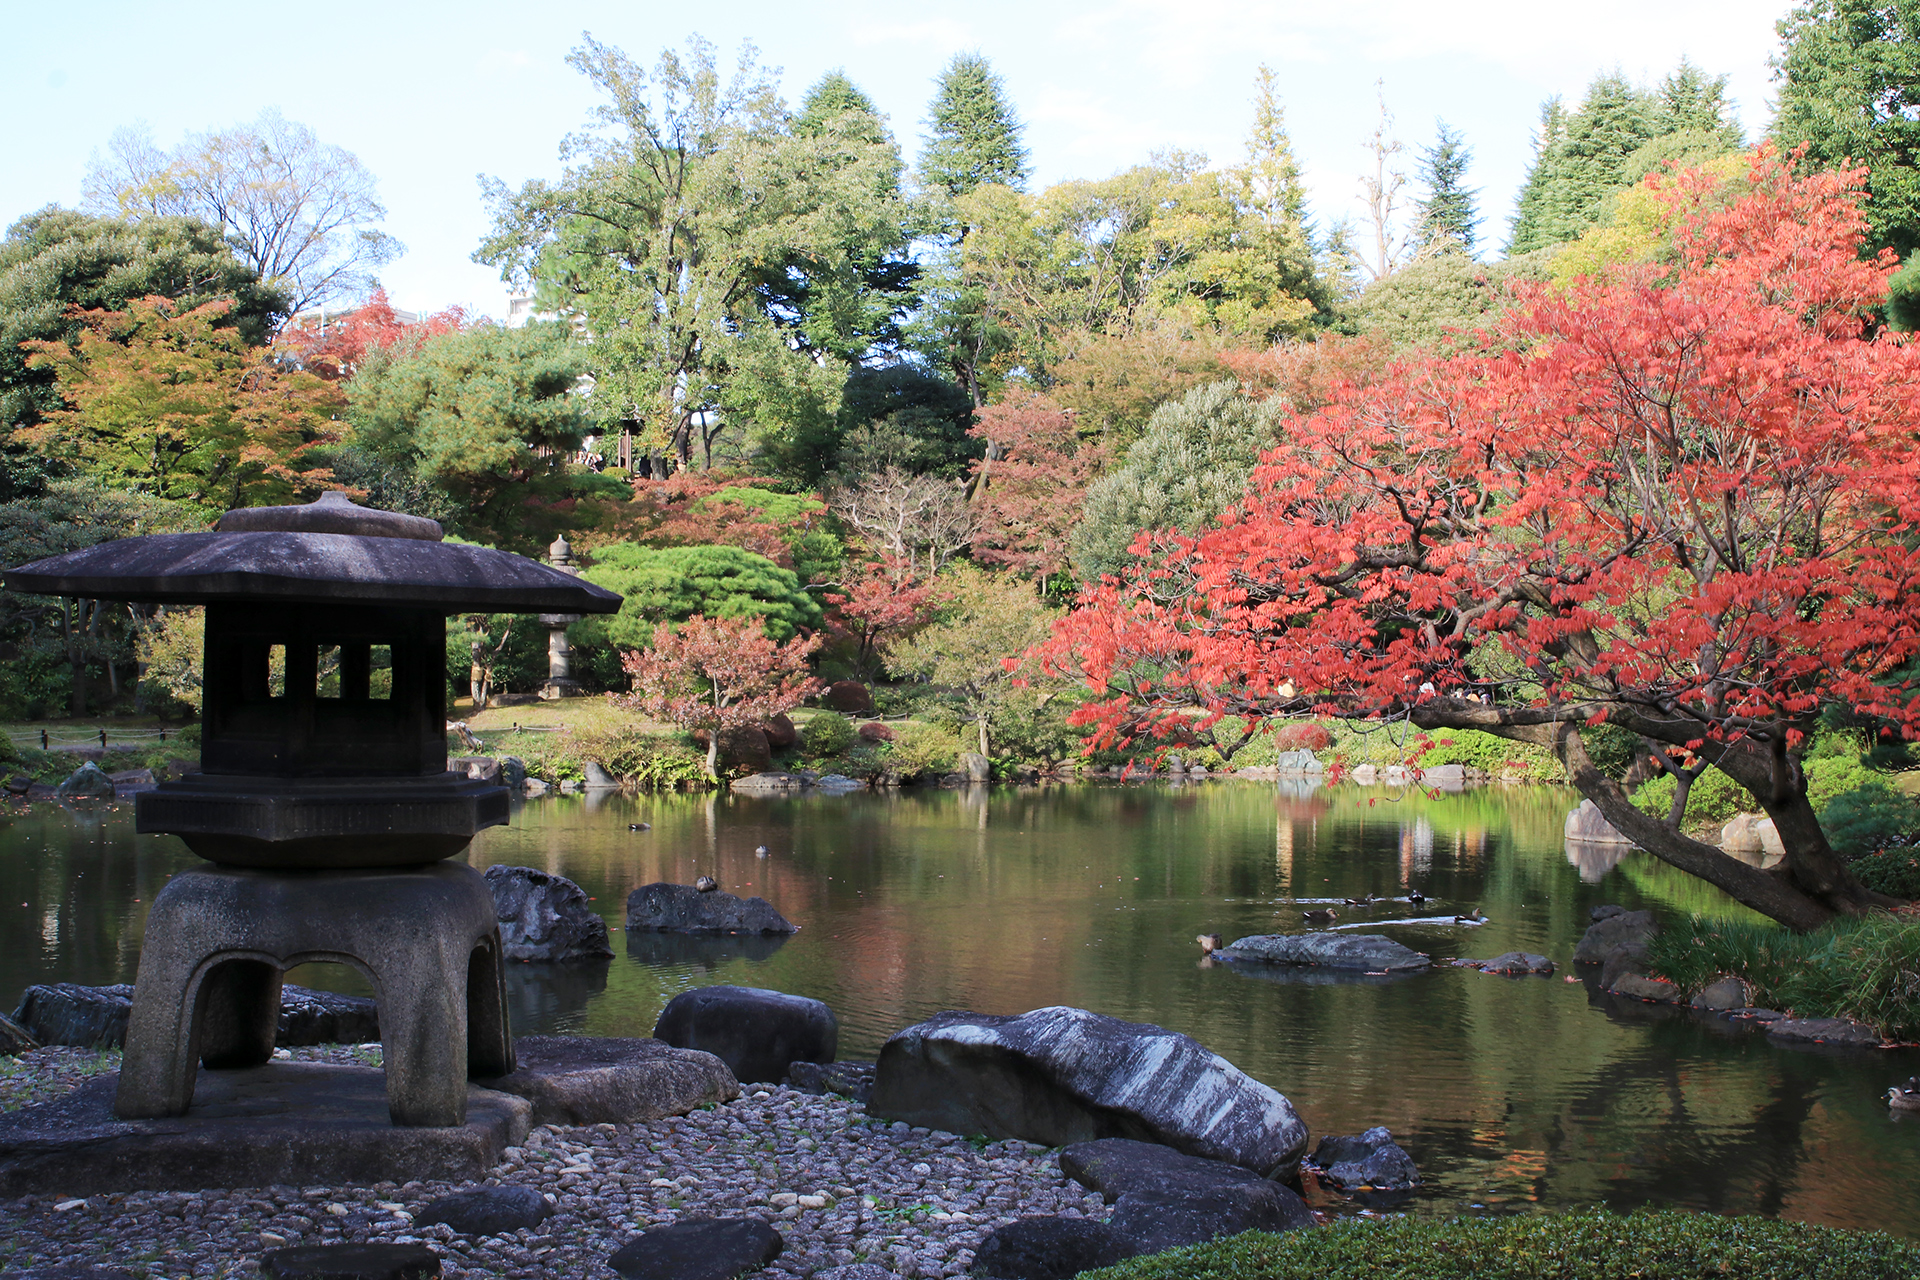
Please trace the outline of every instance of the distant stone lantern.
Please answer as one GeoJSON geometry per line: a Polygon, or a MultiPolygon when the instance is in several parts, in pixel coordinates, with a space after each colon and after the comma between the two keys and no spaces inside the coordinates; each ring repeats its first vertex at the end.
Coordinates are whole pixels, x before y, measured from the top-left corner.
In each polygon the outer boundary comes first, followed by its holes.
{"type": "Polygon", "coordinates": [[[136,830],[176,834],[213,866],[176,874],[154,901],[148,919],[114,1111],[125,1120],[180,1115],[189,1109],[197,1070],[259,1066],[273,1054],[283,971],[306,961],[343,961],[365,972],[375,989],[383,1041],[389,1111],[396,1125],[449,1126],[464,1122],[468,1075],[505,1075],[514,1069],[492,895],[478,871],[449,861],[482,829],[508,821],[506,790],[446,770],[445,616],[456,613],[613,613],[621,598],[566,573],[499,550],[445,543],[437,522],[359,507],[337,492],[307,506],[230,510],[210,533],[155,535],[110,542],[7,571],[6,586],[19,592],[206,607],[201,770],[137,796],[136,830]]]}
{"type": "MultiPolygon", "coordinates": [[[[543,614],[539,621],[549,629],[549,678],[537,693],[542,700],[558,700],[582,695],[583,689],[571,674],[571,647],[566,633],[570,625],[581,620],[580,614],[543,614]]],[[[578,576],[578,569],[573,566],[570,545],[562,533],[548,548],[549,565],[563,573],[578,576]]]]}

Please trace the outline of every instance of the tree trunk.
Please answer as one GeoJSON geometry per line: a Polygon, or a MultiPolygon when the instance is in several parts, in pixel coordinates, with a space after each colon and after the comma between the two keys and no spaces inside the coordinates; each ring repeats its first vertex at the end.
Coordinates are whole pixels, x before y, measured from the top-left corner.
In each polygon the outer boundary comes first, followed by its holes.
{"type": "MultiPolygon", "coordinates": [[[[1737,901],[1796,931],[1814,930],[1840,914],[1855,915],[1899,905],[1898,901],[1865,889],[1830,848],[1801,786],[1785,794],[1772,794],[1772,769],[1756,777],[1757,746],[1723,747],[1717,765],[1752,792],[1775,823],[1786,854],[1781,865],[1769,871],[1752,866],[1637,809],[1622,786],[1599,770],[1586,751],[1578,726],[1588,717],[1552,709],[1428,706],[1414,711],[1413,722],[1421,728],[1477,729],[1507,739],[1547,747],[1563,762],[1570,781],[1620,833],[1661,861],[1720,888],[1737,901]]],[[[1643,732],[1647,725],[1630,717],[1623,727],[1643,732]]]]}
{"type": "Polygon", "coordinates": [[[990,758],[988,720],[984,708],[979,715],[977,721],[979,752],[981,756],[990,758]]]}
{"type": "Polygon", "coordinates": [[[717,726],[709,731],[709,739],[706,756],[706,766],[710,779],[717,784],[721,780],[718,771],[718,761],[720,742],[720,731],[717,726]]]}

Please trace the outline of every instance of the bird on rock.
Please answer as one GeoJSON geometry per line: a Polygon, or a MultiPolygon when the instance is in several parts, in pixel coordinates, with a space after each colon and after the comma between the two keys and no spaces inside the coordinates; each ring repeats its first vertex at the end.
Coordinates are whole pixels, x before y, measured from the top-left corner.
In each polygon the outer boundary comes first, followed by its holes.
{"type": "Polygon", "coordinates": [[[1913,1076],[1903,1085],[1891,1087],[1888,1092],[1888,1104],[1895,1110],[1920,1112],[1920,1076],[1913,1076]]]}
{"type": "Polygon", "coordinates": [[[698,892],[707,893],[716,891],[719,887],[717,880],[710,876],[701,875],[694,881],[694,886],[698,892]]]}
{"type": "Polygon", "coordinates": [[[1458,915],[1453,919],[1455,924],[1478,924],[1486,922],[1487,918],[1476,905],[1468,914],[1458,915]]]}
{"type": "Polygon", "coordinates": [[[1199,934],[1196,939],[1204,954],[1210,955],[1224,946],[1221,934],[1199,934]]]}
{"type": "Polygon", "coordinates": [[[1304,921],[1311,924],[1329,924],[1338,918],[1337,909],[1331,907],[1321,910],[1310,910],[1302,913],[1304,921]]]}
{"type": "Polygon", "coordinates": [[[644,823],[631,823],[628,827],[629,832],[640,832],[650,830],[650,824],[644,823]]]}

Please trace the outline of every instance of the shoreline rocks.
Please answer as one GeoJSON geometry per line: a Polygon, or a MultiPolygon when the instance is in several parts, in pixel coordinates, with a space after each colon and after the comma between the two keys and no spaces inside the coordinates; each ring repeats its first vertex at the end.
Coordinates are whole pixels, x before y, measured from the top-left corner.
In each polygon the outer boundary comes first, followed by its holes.
{"type": "Polygon", "coordinates": [[[627,899],[627,930],[698,934],[793,934],[800,928],[785,919],[761,896],[743,899],[723,890],[703,893],[692,886],[661,882],[634,889],[627,899]]]}
{"type": "Polygon", "coordinates": [[[485,877],[491,890],[500,927],[503,957],[508,961],[553,962],[613,958],[606,921],[591,907],[583,890],[569,879],[531,867],[496,865],[486,868],[485,877]]]}
{"type": "Polygon", "coordinates": [[[1431,958],[1383,935],[1322,932],[1305,934],[1255,935],[1241,938],[1212,954],[1219,961],[1305,967],[1322,967],[1375,974],[1420,972],[1431,967],[1431,958]]]}

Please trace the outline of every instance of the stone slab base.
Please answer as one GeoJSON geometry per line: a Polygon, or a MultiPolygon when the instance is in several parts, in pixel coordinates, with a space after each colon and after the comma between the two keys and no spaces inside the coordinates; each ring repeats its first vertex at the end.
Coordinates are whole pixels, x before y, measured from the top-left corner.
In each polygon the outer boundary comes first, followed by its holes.
{"type": "Polygon", "coordinates": [[[469,1089],[466,1124],[448,1128],[398,1128],[390,1122],[384,1073],[380,1069],[312,1063],[274,1063],[249,1070],[199,1072],[191,1110],[183,1117],[123,1122],[112,1114],[118,1073],[96,1077],[59,1100],[0,1115],[0,1199],[53,1192],[82,1196],[104,1192],[478,1179],[529,1133],[532,1107],[525,1099],[477,1087],[469,1089]]]}

